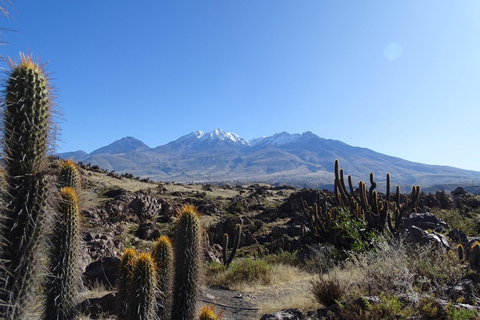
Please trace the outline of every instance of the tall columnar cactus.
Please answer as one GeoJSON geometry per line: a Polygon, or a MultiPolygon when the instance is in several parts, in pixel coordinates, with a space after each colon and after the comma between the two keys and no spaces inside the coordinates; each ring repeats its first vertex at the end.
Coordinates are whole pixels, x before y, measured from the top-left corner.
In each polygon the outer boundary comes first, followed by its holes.
{"type": "Polygon", "coordinates": [[[153,259],[154,259],[157,271],[157,296],[156,311],[157,315],[160,320],[169,320],[171,312],[172,296],[173,265],[173,252],[171,240],[166,236],[161,236],[155,243],[152,252],[153,259]]]}
{"type": "Polygon", "coordinates": [[[128,289],[130,293],[129,298],[132,302],[132,308],[128,310],[126,320],[154,320],[156,296],[156,287],[157,281],[154,261],[150,253],[142,252],[138,254],[134,264],[131,285],[128,289]]]}
{"type": "Polygon", "coordinates": [[[173,300],[172,319],[179,320],[193,320],[195,317],[195,312],[197,296],[201,247],[200,249],[201,237],[199,215],[193,205],[184,205],[178,213],[179,214],[176,227],[176,234],[174,250],[176,264],[175,269],[174,293],[173,300]]]}
{"type": "Polygon", "coordinates": [[[118,303],[118,311],[119,319],[125,319],[127,314],[132,307],[132,301],[129,301],[129,296],[130,288],[133,277],[133,270],[137,257],[137,252],[133,248],[129,248],[124,251],[122,256],[119,273],[117,281],[118,303]]]}
{"type": "Polygon", "coordinates": [[[47,278],[47,295],[45,313],[45,319],[69,320],[74,318],[77,312],[76,308],[77,288],[79,278],[79,274],[76,268],[77,264],[77,255],[79,244],[79,222],[80,220],[77,195],[75,190],[70,187],[60,189],[60,199],[58,211],[59,215],[56,219],[54,231],[51,238],[52,244],[50,255],[50,273],[47,278]]]}
{"type": "Polygon", "coordinates": [[[51,132],[51,120],[52,106],[51,91],[48,78],[42,67],[30,57],[22,55],[20,63],[11,62],[11,68],[5,90],[6,96],[2,103],[3,115],[4,140],[3,155],[8,186],[4,216],[0,228],[1,236],[9,241],[2,241],[0,251],[0,302],[0,318],[7,319],[20,319],[25,309],[25,305],[30,298],[39,269],[37,261],[38,251],[48,206],[47,201],[48,195],[45,160],[51,132]]]}
{"type": "Polygon", "coordinates": [[[74,160],[62,160],[60,167],[59,179],[59,183],[60,187],[73,187],[71,188],[77,189],[80,183],[80,177],[79,170],[77,166],[73,161],[74,160]]]}

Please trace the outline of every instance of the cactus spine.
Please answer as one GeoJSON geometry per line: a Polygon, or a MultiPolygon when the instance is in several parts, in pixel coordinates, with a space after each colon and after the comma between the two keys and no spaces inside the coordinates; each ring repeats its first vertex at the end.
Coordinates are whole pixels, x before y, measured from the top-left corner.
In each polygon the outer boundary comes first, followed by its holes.
{"type": "Polygon", "coordinates": [[[47,278],[47,297],[45,315],[45,319],[69,320],[74,318],[76,314],[76,288],[78,280],[78,274],[76,268],[77,256],[77,252],[79,244],[79,215],[78,200],[76,192],[72,187],[64,187],[60,191],[59,215],[56,222],[54,232],[52,236],[52,246],[50,254],[50,273],[47,278]]]}
{"type": "Polygon", "coordinates": [[[21,60],[19,64],[10,61],[11,69],[6,85],[6,96],[3,103],[4,153],[8,186],[6,204],[4,212],[5,219],[1,222],[1,236],[9,241],[3,241],[0,250],[0,299],[2,303],[0,307],[0,318],[7,319],[20,319],[33,290],[33,286],[38,274],[37,256],[45,218],[47,211],[47,200],[48,196],[47,181],[45,171],[45,158],[49,144],[49,137],[51,133],[51,118],[52,102],[48,77],[41,66],[29,56],[21,55],[21,60]]]}
{"type": "Polygon", "coordinates": [[[132,301],[129,301],[129,294],[130,290],[129,288],[131,284],[133,276],[133,270],[135,263],[137,254],[135,250],[131,248],[127,248],[123,253],[120,265],[119,276],[117,281],[118,303],[118,311],[119,319],[125,319],[127,314],[133,306],[131,304],[132,301]]]}
{"type": "Polygon", "coordinates": [[[165,236],[161,236],[156,242],[152,250],[152,254],[157,270],[157,296],[156,311],[157,315],[160,320],[166,320],[170,319],[172,296],[173,263],[173,251],[171,242],[169,238],[165,236]]]}
{"type": "Polygon", "coordinates": [[[125,319],[130,320],[154,320],[156,296],[156,285],[157,281],[154,261],[150,253],[144,252],[139,253],[134,265],[131,286],[129,289],[133,295],[128,297],[132,300],[132,308],[129,310],[125,319]]]}
{"type": "Polygon", "coordinates": [[[199,216],[194,205],[184,205],[180,211],[176,227],[175,252],[176,270],[175,274],[174,291],[172,314],[172,319],[179,320],[193,320],[195,317],[195,312],[197,296],[200,261],[200,248],[201,238],[199,216]]]}

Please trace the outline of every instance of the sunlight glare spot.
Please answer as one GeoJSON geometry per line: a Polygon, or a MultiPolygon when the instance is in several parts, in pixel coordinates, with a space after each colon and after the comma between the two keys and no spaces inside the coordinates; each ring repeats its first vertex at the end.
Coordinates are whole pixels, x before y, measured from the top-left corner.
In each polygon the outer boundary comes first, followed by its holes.
{"type": "Polygon", "coordinates": [[[384,55],[385,59],[392,61],[396,60],[401,57],[402,53],[403,53],[403,49],[402,45],[396,42],[391,42],[393,43],[389,43],[384,49],[384,55]]]}

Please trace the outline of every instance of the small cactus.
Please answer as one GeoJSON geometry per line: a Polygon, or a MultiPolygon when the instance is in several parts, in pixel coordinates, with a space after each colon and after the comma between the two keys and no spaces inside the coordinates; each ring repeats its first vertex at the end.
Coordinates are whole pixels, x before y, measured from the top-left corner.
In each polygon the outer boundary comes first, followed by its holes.
{"type": "Polygon", "coordinates": [[[215,314],[215,309],[214,305],[203,305],[202,308],[201,312],[199,315],[199,320],[219,320],[223,317],[224,313],[224,312],[223,308],[218,314],[215,314]]]}
{"type": "Polygon", "coordinates": [[[195,317],[195,312],[197,297],[199,272],[200,266],[200,256],[201,230],[200,226],[199,215],[193,205],[188,204],[183,206],[178,213],[178,218],[176,228],[175,249],[174,253],[176,262],[175,269],[174,294],[173,298],[172,319],[179,320],[193,320],[195,317]]]}
{"type": "Polygon", "coordinates": [[[11,69],[5,90],[6,96],[2,103],[4,139],[3,156],[8,186],[6,201],[0,228],[0,236],[8,240],[0,243],[0,302],[0,318],[7,319],[22,319],[27,302],[32,296],[34,285],[40,270],[37,259],[47,213],[48,186],[45,161],[50,139],[53,132],[51,124],[52,108],[51,90],[48,77],[41,65],[29,56],[21,55],[21,60],[18,64],[10,60],[11,69]]]}
{"type": "Polygon", "coordinates": [[[133,275],[133,270],[137,256],[135,249],[127,248],[124,252],[121,259],[119,274],[117,281],[118,303],[118,311],[119,319],[124,319],[129,312],[132,307],[131,304],[132,301],[129,301],[129,295],[131,283],[133,275]]]}
{"type": "Polygon", "coordinates": [[[77,189],[80,183],[80,179],[79,170],[77,166],[73,161],[74,160],[63,160],[61,163],[60,167],[59,182],[60,187],[70,187],[76,189],[77,189]]]}
{"type": "Polygon", "coordinates": [[[471,247],[471,254],[470,261],[473,268],[479,269],[480,267],[480,243],[477,241],[475,241],[473,245],[471,247]]]}
{"type": "Polygon", "coordinates": [[[457,247],[458,258],[460,261],[464,261],[464,248],[462,244],[458,244],[457,247]]]}
{"type": "Polygon", "coordinates": [[[152,252],[152,256],[155,262],[157,273],[157,295],[156,312],[159,319],[164,320],[170,319],[172,294],[173,266],[173,252],[171,240],[166,236],[161,236],[155,243],[152,252]]]}
{"type": "Polygon", "coordinates": [[[149,320],[154,319],[156,296],[156,282],[157,284],[155,265],[150,253],[145,252],[141,252],[137,257],[134,265],[131,284],[129,297],[132,302],[132,309],[128,311],[126,320],[149,320]]]}
{"type": "Polygon", "coordinates": [[[79,243],[79,224],[80,218],[79,214],[77,194],[73,188],[68,187],[60,189],[59,215],[55,224],[54,232],[52,236],[52,246],[50,254],[50,273],[47,278],[47,298],[45,314],[45,319],[69,320],[74,318],[77,312],[76,307],[76,301],[77,295],[76,288],[78,283],[79,275],[76,268],[77,262],[77,255],[79,243]]]}
{"type": "Polygon", "coordinates": [[[242,228],[240,224],[237,224],[235,228],[235,236],[232,250],[230,254],[227,259],[228,251],[229,238],[227,233],[224,234],[224,238],[223,255],[224,265],[228,268],[231,263],[233,260],[240,243],[242,228]]]}

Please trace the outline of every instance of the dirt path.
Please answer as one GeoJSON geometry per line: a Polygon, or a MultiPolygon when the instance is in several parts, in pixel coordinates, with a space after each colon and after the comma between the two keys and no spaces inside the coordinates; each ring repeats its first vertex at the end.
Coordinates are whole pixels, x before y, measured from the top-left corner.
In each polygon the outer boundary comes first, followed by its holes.
{"type": "Polygon", "coordinates": [[[293,282],[256,289],[248,290],[250,292],[244,292],[208,287],[203,288],[200,295],[200,304],[214,304],[217,310],[225,309],[225,313],[224,320],[249,320],[260,319],[261,316],[266,313],[279,311],[286,308],[314,309],[316,305],[310,292],[310,283],[306,280],[293,282]]]}

